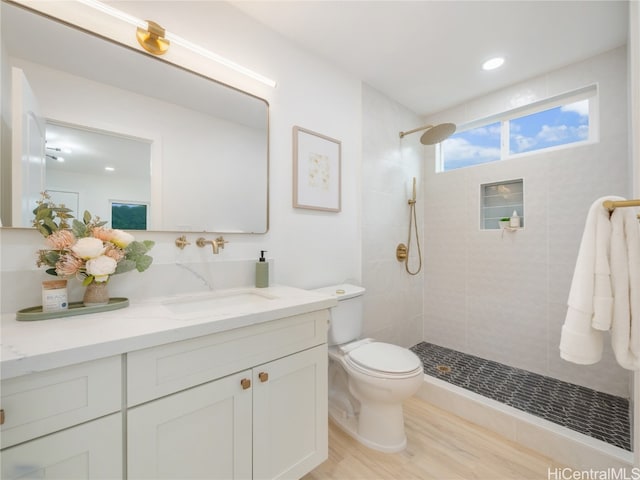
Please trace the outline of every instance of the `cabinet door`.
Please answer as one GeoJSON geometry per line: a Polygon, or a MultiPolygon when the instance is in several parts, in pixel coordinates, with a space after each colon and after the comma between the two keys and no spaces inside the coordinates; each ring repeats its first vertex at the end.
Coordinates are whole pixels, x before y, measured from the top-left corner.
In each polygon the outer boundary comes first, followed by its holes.
{"type": "Polygon", "coordinates": [[[255,479],[300,478],[325,460],[328,455],[327,382],[327,349],[326,344],[256,367],[253,371],[254,433],[253,475],[255,479]]]}
{"type": "Polygon", "coordinates": [[[245,383],[246,389],[242,384],[243,380],[251,381],[251,370],[242,372],[147,403],[128,410],[128,479],[182,479],[226,479],[251,478],[252,388],[245,383]]]}
{"type": "Polygon", "coordinates": [[[3,450],[0,454],[3,480],[16,479],[56,479],[63,480],[100,479],[111,480],[122,478],[123,473],[122,460],[122,414],[117,413],[3,450]]]}

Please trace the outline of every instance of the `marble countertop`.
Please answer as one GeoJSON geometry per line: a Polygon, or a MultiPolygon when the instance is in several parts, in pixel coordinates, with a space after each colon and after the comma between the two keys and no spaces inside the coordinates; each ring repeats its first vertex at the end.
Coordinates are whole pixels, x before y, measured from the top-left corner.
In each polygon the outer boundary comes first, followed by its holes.
{"type": "Polygon", "coordinates": [[[0,361],[1,377],[5,379],[150,347],[270,321],[281,318],[333,307],[338,303],[335,298],[317,292],[283,286],[273,286],[266,288],[239,288],[171,297],[158,297],[130,303],[130,307],[106,312],[36,321],[17,321],[15,313],[2,315],[0,337],[0,361]],[[198,311],[190,305],[206,305],[213,297],[213,308],[198,311]]]}

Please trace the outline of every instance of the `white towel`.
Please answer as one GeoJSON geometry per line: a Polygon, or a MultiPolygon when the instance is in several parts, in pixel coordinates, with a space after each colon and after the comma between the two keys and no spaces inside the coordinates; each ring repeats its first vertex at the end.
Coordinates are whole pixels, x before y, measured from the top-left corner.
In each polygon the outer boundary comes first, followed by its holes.
{"type": "Polygon", "coordinates": [[[612,228],[610,261],[612,286],[614,296],[613,313],[611,328],[612,347],[617,361],[623,368],[633,370],[640,369],[640,229],[635,209],[627,207],[615,209],[611,216],[611,224],[612,228]]]}
{"type": "Polygon", "coordinates": [[[560,348],[561,356],[565,360],[580,364],[595,364],[601,359],[603,345],[602,340],[603,330],[607,330],[611,327],[613,301],[611,289],[609,258],[611,227],[608,210],[602,205],[605,200],[624,200],[620,197],[607,196],[596,200],[589,210],[575,268],[568,301],[568,310],[561,334],[560,348]]]}

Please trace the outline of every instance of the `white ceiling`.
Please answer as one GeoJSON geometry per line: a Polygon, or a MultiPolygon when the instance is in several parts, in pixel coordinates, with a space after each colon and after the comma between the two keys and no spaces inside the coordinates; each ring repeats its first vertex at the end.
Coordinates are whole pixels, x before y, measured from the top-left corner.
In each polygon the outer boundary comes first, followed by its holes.
{"type": "Polygon", "coordinates": [[[454,1],[261,1],[233,0],[231,4],[301,47],[326,59],[419,114],[424,115],[442,110],[472,98],[625,44],[628,30],[628,2],[614,0],[590,1],[454,1]],[[482,61],[496,55],[504,56],[507,63],[500,69],[489,72],[481,70],[482,61]]]}

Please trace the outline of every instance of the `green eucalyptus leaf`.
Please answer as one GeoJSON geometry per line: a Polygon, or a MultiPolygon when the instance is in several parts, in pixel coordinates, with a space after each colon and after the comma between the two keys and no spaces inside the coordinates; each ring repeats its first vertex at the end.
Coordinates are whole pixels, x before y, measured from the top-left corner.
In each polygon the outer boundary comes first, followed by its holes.
{"type": "Polygon", "coordinates": [[[53,250],[49,250],[48,252],[47,250],[43,258],[49,266],[55,266],[55,265],[59,260],[60,256],[58,252],[53,250]]]}
{"type": "Polygon", "coordinates": [[[151,265],[153,260],[150,256],[146,255],[142,255],[136,259],[136,269],[140,272],[142,272],[147,269],[151,265]]]}
{"type": "Polygon", "coordinates": [[[148,250],[147,246],[143,243],[138,241],[131,241],[125,250],[127,253],[128,258],[135,257],[139,255],[145,254],[148,250]]]}
{"type": "Polygon", "coordinates": [[[85,224],[76,219],[74,219],[72,223],[72,228],[71,228],[73,233],[77,238],[81,238],[86,236],[87,234],[87,229],[85,224]]]}
{"type": "Polygon", "coordinates": [[[94,280],[94,276],[90,275],[87,275],[84,279],[82,283],[82,286],[87,286],[94,280]]]}
{"type": "Polygon", "coordinates": [[[51,217],[51,209],[47,208],[39,208],[34,211],[36,220],[42,220],[47,217],[51,217]]]}
{"type": "Polygon", "coordinates": [[[53,219],[47,217],[43,219],[43,226],[47,229],[51,231],[51,233],[58,231],[58,227],[53,220],[53,219]]]}
{"type": "Polygon", "coordinates": [[[56,207],[52,208],[53,211],[57,213],[62,213],[67,214],[72,211],[71,209],[61,206],[56,207]]]}
{"type": "Polygon", "coordinates": [[[57,275],[55,268],[51,268],[46,270],[46,273],[54,276],[58,276],[57,275]]]}
{"type": "Polygon", "coordinates": [[[132,270],[136,268],[136,262],[132,260],[128,259],[122,259],[118,264],[116,268],[115,273],[116,274],[124,273],[132,270]]]}
{"type": "Polygon", "coordinates": [[[90,213],[88,213],[90,212],[85,210],[83,217],[83,220],[85,224],[91,223],[90,222],[92,217],[90,213]]]}

